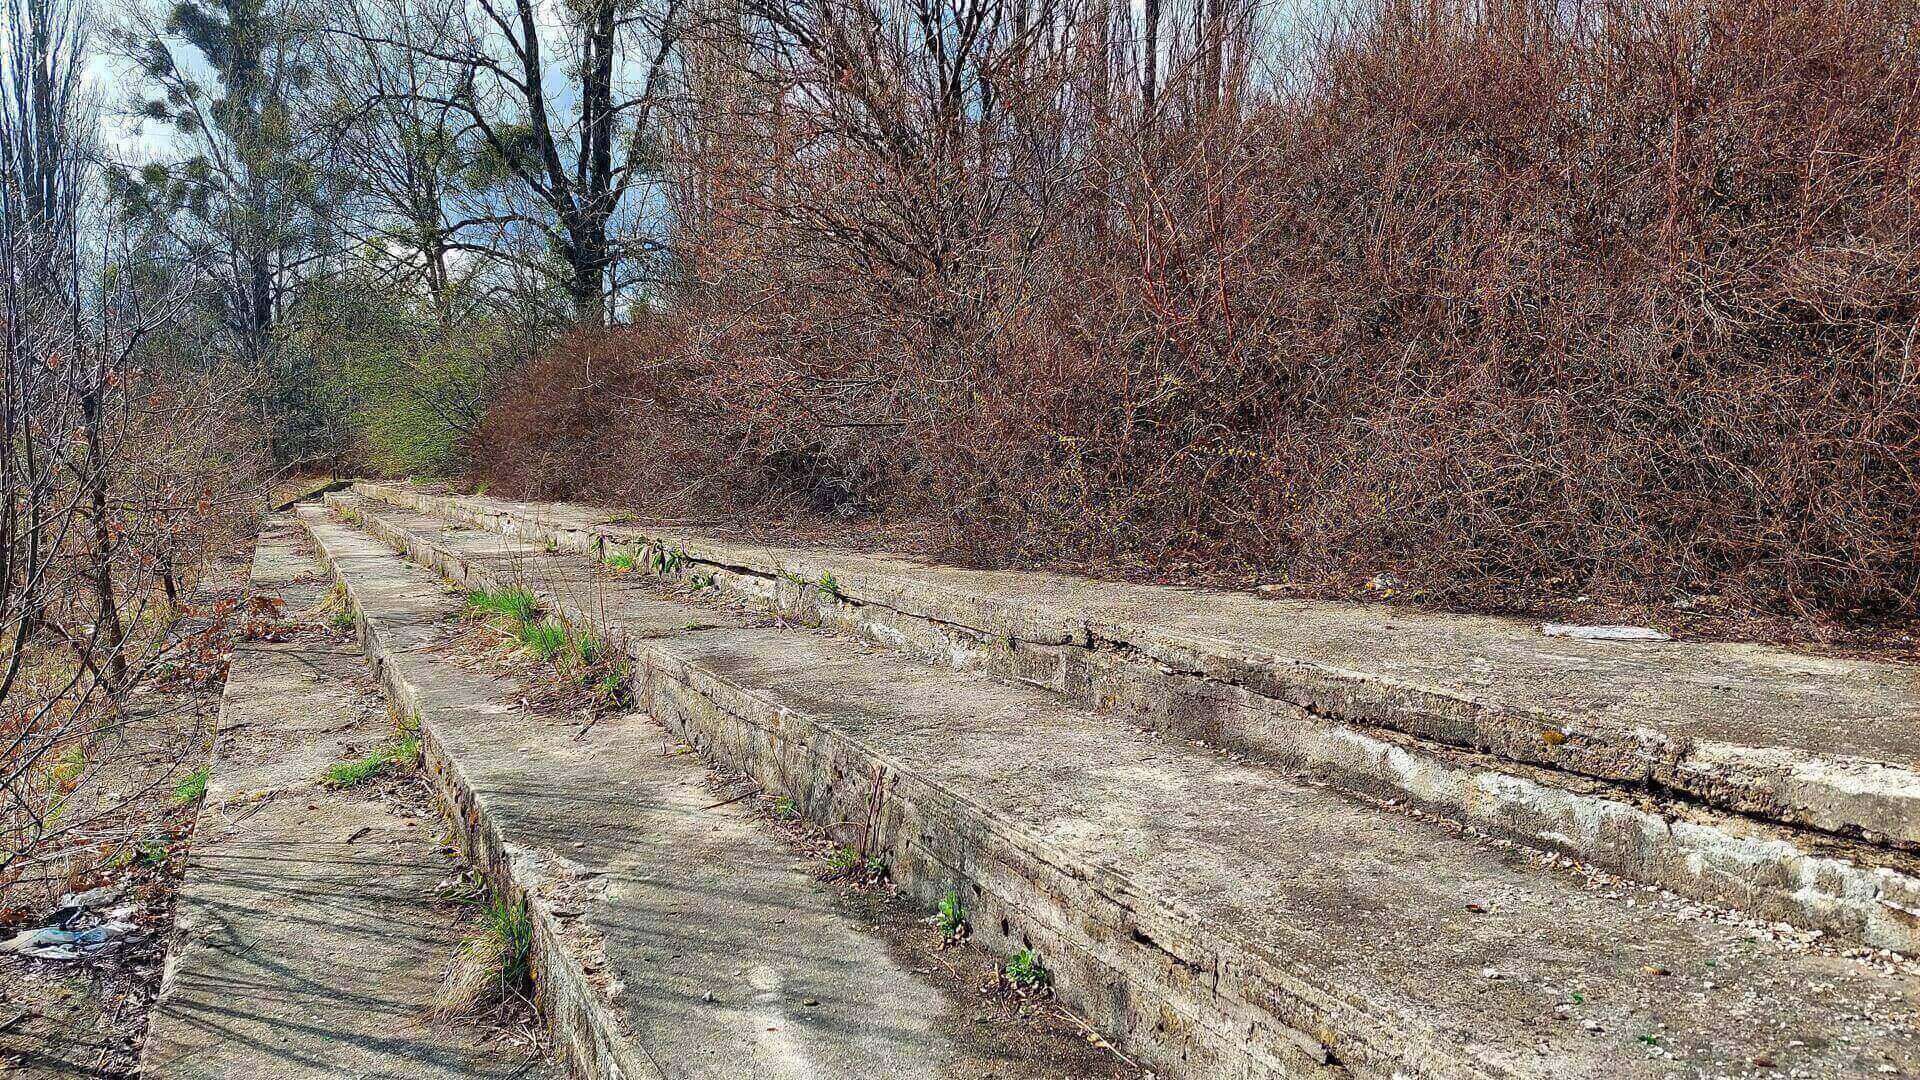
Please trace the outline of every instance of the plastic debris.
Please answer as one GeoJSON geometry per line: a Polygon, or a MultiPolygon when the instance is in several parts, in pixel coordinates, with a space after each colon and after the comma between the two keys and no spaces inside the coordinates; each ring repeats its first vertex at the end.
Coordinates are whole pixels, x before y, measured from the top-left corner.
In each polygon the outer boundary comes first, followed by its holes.
{"type": "Polygon", "coordinates": [[[121,898],[123,889],[104,887],[65,895],[45,926],[22,931],[0,944],[0,952],[47,960],[78,960],[112,950],[131,939],[136,940],[145,933],[129,917],[135,912],[132,904],[95,916],[95,909],[121,898]]]}
{"type": "Polygon", "coordinates": [[[1648,627],[1621,625],[1585,625],[1542,623],[1541,630],[1546,636],[1601,641],[1671,641],[1669,634],[1648,627]]]}

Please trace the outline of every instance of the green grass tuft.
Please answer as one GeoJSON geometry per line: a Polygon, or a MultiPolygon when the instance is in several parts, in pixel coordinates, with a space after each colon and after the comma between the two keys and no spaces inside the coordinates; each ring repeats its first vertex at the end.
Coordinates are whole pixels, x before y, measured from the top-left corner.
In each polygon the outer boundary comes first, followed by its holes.
{"type": "Polygon", "coordinates": [[[323,777],[327,786],[339,789],[355,787],[385,772],[391,767],[409,769],[417,767],[421,759],[421,744],[417,735],[407,733],[396,743],[376,750],[358,760],[337,763],[326,770],[323,777]]]}
{"type": "Polygon", "coordinates": [[[532,924],[524,904],[495,897],[483,910],[478,930],[466,940],[449,972],[433,1012],[440,1016],[472,1015],[517,993],[524,994],[531,979],[532,924]]]}
{"type": "Polygon", "coordinates": [[[173,801],[175,807],[182,807],[204,798],[210,774],[210,766],[202,765],[184,778],[175,787],[173,801]]]}
{"type": "Polygon", "coordinates": [[[513,623],[522,625],[534,622],[540,617],[540,604],[529,590],[515,587],[496,592],[485,590],[473,590],[468,593],[467,602],[469,610],[483,614],[503,617],[513,623]]]}
{"type": "Polygon", "coordinates": [[[542,661],[554,661],[568,651],[571,637],[565,627],[552,623],[520,623],[516,631],[517,639],[531,652],[542,661]]]}

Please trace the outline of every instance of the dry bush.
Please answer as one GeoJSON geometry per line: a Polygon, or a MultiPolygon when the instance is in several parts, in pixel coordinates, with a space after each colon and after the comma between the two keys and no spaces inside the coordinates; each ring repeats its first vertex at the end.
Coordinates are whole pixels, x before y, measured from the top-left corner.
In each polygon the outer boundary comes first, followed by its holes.
{"type": "Polygon", "coordinates": [[[1247,567],[1340,591],[1385,570],[1433,601],[1480,608],[1529,609],[1581,594],[1638,605],[1713,594],[1725,607],[1855,623],[1913,620],[1920,591],[1920,302],[1920,7],[1909,0],[1380,1],[1286,34],[1260,9],[1167,6],[1149,105],[1137,13],[1127,5],[1031,8],[965,0],[933,8],[943,33],[925,34],[901,10],[860,0],[760,0],[750,36],[709,43],[690,67],[705,108],[683,117],[678,159],[685,285],[673,296],[673,331],[648,326],[640,361],[561,350],[491,417],[487,472],[502,491],[652,500],[697,491],[744,506],[794,491],[789,505],[940,520],[957,548],[989,561],[1072,558],[1247,567]]]}

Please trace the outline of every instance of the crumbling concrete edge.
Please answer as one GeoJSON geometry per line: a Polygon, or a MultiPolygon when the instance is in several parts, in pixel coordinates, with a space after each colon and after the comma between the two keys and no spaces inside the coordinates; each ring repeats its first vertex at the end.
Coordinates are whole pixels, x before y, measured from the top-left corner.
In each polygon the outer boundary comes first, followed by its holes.
{"type": "MultiPolygon", "coordinates": [[[[576,528],[477,499],[428,495],[408,488],[364,483],[357,488],[372,499],[511,537],[604,558],[617,549],[635,553],[637,565],[679,581],[709,574],[717,591],[806,624],[832,628],[957,669],[980,670],[1063,694],[1078,704],[1118,714],[1167,734],[1246,753],[1369,797],[1399,801],[1498,838],[1566,857],[1706,903],[1724,905],[1870,946],[1920,956],[1920,857],[1780,823],[1756,811],[1736,812],[1699,798],[1669,798],[1646,772],[1622,778],[1620,769],[1566,770],[1403,730],[1395,723],[1347,722],[1346,717],[1406,708],[1406,688],[1356,674],[1303,695],[1318,674],[1267,675],[1268,693],[1254,689],[1256,665],[1223,642],[1204,656],[1197,645],[1141,651],[1125,628],[1044,618],[975,602],[935,603],[901,583],[883,583],[878,601],[865,577],[820,588],[823,571],[798,570],[747,550],[717,551],[576,528]],[[1373,698],[1356,699],[1355,684],[1373,686],[1373,698]],[[1215,677],[1224,665],[1240,674],[1215,677]]],[[[1688,755],[1670,749],[1659,756],[1673,763],[1704,760],[1722,751],[1695,746],[1688,755]]],[[[1522,726],[1535,733],[1550,729],[1551,718],[1529,717],[1522,726]]],[[[328,496],[334,506],[353,497],[328,496]]]]}
{"type": "Polygon", "coordinates": [[[590,979],[580,957],[567,947],[579,944],[579,935],[565,929],[547,899],[565,892],[565,875],[537,855],[516,848],[503,838],[491,809],[435,733],[446,707],[408,675],[406,663],[397,661],[378,623],[366,616],[361,600],[361,585],[325,532],[303,511],[303,521],[314,541],[322,567],[344,590],[355,620],[356,632],[377,681],[395,705],[418,722],[425,771],[447,817],[457,827],[464,850],[474,864],[482,868],[497,895],[524,903],[533,928],[531,965],[536,989],[535,1003],[571,1073],[582,1080],[635,1080],[642,1077],[667,1078],[625,1032],[616,1006],[590,979]]]}

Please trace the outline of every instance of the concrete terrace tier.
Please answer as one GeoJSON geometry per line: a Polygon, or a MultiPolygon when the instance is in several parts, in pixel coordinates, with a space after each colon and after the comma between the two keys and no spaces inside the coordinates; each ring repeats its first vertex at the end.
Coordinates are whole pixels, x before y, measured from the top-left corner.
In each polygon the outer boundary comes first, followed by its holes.
{"type": "MultiPolygon", "coordinates": [[[[806,872],[798,858],[752,819],[741,800],[715,794],[697,757],[676,751],[674,738],[644,713],[605,716],[584,727],[572,713],[554,715],[529,706],[516,683],[473,662],[453,640],[465,602],[427,571],[400,561],[388,548],[309,509],[306,514],[327,563],[349,591],[363,639],[390,694],[420,722],[428,769],[501,891],[525,899],[534,927],[534,961],[540,1006],[574,1075],[589,1080],[946,1077],[1015,1080],[1122,1075],[1117,1059],[1079,1038],[1029,1039],[979,1020],[974,1003],[937,983],[846,910],[806,872]]],[[[720,616],[709,624],[742,629],[754,620],[720,616]]]]}
{"type": "MultiPolygon", "coordinates": [[[[489,1043],[475,1027],[430,1017],[442,972],[460,947],[463,911],[436,896],[437,887],[460,865],[440,850],[438,814],[421,816],[358,791],[330,791],[318,782],[324,768],[393,738],[393,724],[357,647],[304,635],[289,642],[247,641],[238,646],[226,686],[216,751],[178,899],[177,934],[148,1027],[142,1075],[153,1080],[317,1080],[346,1077],[422,1080],[549,1080],[561,1074],[546,1057],[523,1046],[489,1043]]],[[[312,607],[323,585],[299,528],[285,518],[268,520],[257,549],[251,591],[285,600],[289,615],[312,607]]]]}
{"type": "Polygon", "coordinates": [[[1882,948],[1920,954],[1920,781],[1913,769],[1920,742],[1920,670],[1906,665],[1817,658],[1758,646],[1672,642],[1600,642],[1546,637],[1537,624],[1362,605],[1273,600],[1231,591],[1116,584],[1042,573],[971,571],[830,549],[773,547],[642,529],[595,508],[430,494],[401,485],[359,484],[368,503],[426,512],[451,523],[605,559],[624,551],[641,570],[767,607],[794,621],[843,630],[929,661],[1022,682],[1176,737],[1232,750],[1348,790],[1442,815],[1492,835],[1580,860],[1623,876],[1882,948]]]}
{"type": "MultiPolygon", "coordinates": [[[[1125,1049],[1173,1076],[1445,1077],[1882,1076],[1920,1072],[1912,968],[1898,960],[1861,958],[1817,941],[1555,867],[1451,826],[1151,733],[1036,688],[955,672],[828,632],[757,622],[641,575],[610,575],[599,557],[459,527],[457,523],[349,499],[335,503],[386,544],[470,587],[527,586],[557,615],[599,630],[631,655],[644,707],[714,763],[752,775],[823,824],[853,825],[923,903],[956,889],[979,936],[999,949],[1035,948],[1054,973],[1058,993],[1125,1049]]],[[[396,581],[392,555],[372,539],[308,518],[345,580],[396,581]]]]}

